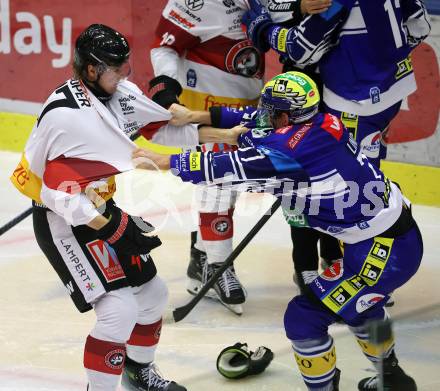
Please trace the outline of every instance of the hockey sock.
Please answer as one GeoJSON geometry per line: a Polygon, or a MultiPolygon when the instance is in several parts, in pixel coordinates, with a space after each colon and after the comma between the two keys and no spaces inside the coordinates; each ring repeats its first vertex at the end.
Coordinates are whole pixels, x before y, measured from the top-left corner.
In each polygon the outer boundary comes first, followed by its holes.
{"type": "Polygon", "coordinates": [[[154,323],[146,325],[136,324],[127,343],[127,356],[131,359],[139,363],[149,363],[153,361],[156,348],[159,342],[162,324],[162,318],[160,320],[154,323]]]}
{"type": "Polygon", "coordinates": [[[350,327],[350,329],[354,334],[358,343],[362,350],[364,354],[369,360],[375,364],[379,362],[382,358],[386,358],[390,356],[394,349],[395,342],[393,333],[388,340],[383,343],[379,345],[374,344],[370,342],[371,338],[370,334],[366,327],[350,327]]]}
{"type": "MultiPolygon", "coordinates": [[[[222,263],[228,255],[232,252],[233,222],[232,216],[235,209],[230,208],[227,212],[220,212],[210,213],[200,212],[199,216],[200,218],[200,223],[199,228],[204,247],[208,257],[208,263],[222,263]]],[[[198,249],[198,244],[195,245],[198,249]]]]}
{"type": "Polygon", "coordinates": [[[97,339],[89,335],[87,338],[84,351],[84,367],[86,368],[89,384],[89,391],[111,391],[116,390],[118,385],[120,376],[122,372],[124,364],[126,352],[125,345],[109,341],[105,341],[97,339]]]}
{"type": "Polygon", "coordinates": [[[333,380],[336,370],[336,353],[333,338],[329,335],[321,339],[312,339],[297,341],[292,341],[292,345],[294,352],[295,359],[304,381],[309,390],[318,391],[333,391],[333,380]]]}

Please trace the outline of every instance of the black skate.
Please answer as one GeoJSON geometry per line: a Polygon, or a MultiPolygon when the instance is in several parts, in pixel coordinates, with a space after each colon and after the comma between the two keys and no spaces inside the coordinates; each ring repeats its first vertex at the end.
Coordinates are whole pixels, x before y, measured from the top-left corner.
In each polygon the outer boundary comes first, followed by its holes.
{"type": "Polygon", "coordinates": [[[121,383],[124,389],[128,391],[186,391],[186,388],[172,381],[166,380],[160,375],[157,368],[153,363],[147,364],[140,364],[126,357],[125,366],[122,376],[122,379],[121,383]]]}
{"type": "MultiPolygon", "coordinates": [[[[384,360],[383,367],[384,374],[383,379],[383,391],[417,391],[417,387],[415,381],[402,370],[398,364],[398,361],[393,352],[390,357],[384,360]]],[[[382,391],[382,388],[379,388],[379,375],[374,376],[374,377],[362,379],[358,385],[358,390],[363,391],[382,391]]]]}
{"type": "MultiPolygon", "coordinates": [[[[212,289],[209,290],[206,295],[207,297],[219,300],[222,304],[236,314],[241,315],[243,311],[242,305],[245,301],[246,295],[242,286],[235,273],[233,266],[227,269],[217,280],[212,289]]],[[[208,264],[206,253],[192,247],[191,252],[191,259],[187,271],[189,279],[187,287],[187,291],[192,294],[197,294],[201,288],[211,277],[222,264],[208,264]]]]}

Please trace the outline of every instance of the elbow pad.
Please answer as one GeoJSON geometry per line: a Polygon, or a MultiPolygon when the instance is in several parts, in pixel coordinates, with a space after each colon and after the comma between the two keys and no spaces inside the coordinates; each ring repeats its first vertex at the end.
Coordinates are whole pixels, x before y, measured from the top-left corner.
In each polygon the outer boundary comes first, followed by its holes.
{"type": "Polygon", "coordinates": [[[182,92],[182,86],[177,80],[165,75],[161,75],[154,78],[149,81],[149,88],[148,92],[154,102],[167,109],[174,103],[179,103],[179,97],[182,92]]]}

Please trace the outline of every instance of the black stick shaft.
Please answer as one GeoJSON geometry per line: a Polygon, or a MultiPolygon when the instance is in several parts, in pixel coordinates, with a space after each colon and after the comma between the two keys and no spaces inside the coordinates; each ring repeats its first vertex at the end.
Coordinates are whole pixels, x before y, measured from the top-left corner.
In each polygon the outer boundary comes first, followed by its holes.
{"type": "Polygon", "coordinates": [[[281,198],[277,198],[271,207],[260,219],[226,259],[220,268],[219,267],[209,280],[203,285],[198,293],[186,304],[175,309],[172,314],[175,322],[177,322],[185,318],[212,287],[218,278],[227,268],[231,266],[234,261],[242,251],[265,224],[279,207],[281,203],[281,198]]]}
{"type": "Polygon", "coordinates": [[[31,214],[32,214],[32,207],[30,207],[7,223],[1,227],[0,228],[0,236],[12,228],[23,220],[31,214]]]}

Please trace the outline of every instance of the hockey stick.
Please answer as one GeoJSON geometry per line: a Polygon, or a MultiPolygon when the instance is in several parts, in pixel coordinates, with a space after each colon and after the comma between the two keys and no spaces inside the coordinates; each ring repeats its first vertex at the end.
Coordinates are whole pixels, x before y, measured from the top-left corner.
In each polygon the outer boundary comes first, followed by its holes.
{"type": "Polygon", "coordinates": [[[1,227],[0,228],[0,236],[12,228],[23,220],[31,214],[32,214],[32,207],[30,207],[7,223],[1,227]]]}
{"type": "Polygon", "coordinates": [[[186,304],[173,310],[172,315],[175,322],[178,322],[186,317],[198,303],[213,286],[218,278],[227,268],[231,266],[233,262],[242,251],[265,224],[279,207],[281,203],[281,198],[277,198],[276,200],[270,208],[260,219],[255,225],[236,247],[223,263],[221,267],[217,269],[215,273],[211,277],[201,288],[199,292],[186,304]]]}

